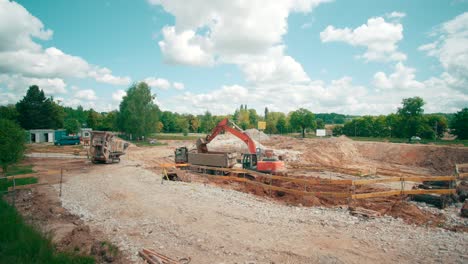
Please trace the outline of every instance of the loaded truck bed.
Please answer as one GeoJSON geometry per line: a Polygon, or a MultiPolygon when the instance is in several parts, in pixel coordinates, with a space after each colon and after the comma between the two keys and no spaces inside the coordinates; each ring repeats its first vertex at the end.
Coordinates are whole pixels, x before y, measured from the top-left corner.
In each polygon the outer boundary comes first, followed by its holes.
{"type": "Polygon", "coordinates": [[[206,153],[188,153],[188,164],[207,166],[227,168],[232,168],[237,162],[235,153],[221,152],[210,152],[206,153]]]}

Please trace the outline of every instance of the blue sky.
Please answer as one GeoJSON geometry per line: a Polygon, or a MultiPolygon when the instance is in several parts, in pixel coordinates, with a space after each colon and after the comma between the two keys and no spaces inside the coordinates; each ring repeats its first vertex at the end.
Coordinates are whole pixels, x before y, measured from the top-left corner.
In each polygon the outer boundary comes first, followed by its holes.
{"type": "Polygon", "coordinates": [[[459,0],[405,1],[284,0],[220,1],[143,0],[17,1],[0,0],[0,41],[7,44],[0,44],[0,104],[14,103],[23,96],[29,85],[37,84],[62,104],[72,106],[80,105],[102,111],[117,109],[124,92],[132,83],[145,80],[157,95],[157,102],[162,109],[187,113],[201,113],[208,110],[216,114],[230,113],[241,104],[247,104],[261,113],[266,105],[270,110],[286,112],[302,107],[318,112],[338,112],[348,114],[384,114],[395,111],[404,97],[421,96],[427,101],[426,112],[453,112],[468,106],[468,1],[459,0]]]}

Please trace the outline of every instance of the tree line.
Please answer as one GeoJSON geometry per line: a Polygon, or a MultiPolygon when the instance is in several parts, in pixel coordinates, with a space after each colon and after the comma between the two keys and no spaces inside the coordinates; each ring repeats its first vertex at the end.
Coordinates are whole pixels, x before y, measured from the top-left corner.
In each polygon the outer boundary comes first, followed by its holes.
{"type": "Polygon", "coordinates": [[[429,138],[442,137],[444,132],[451,126],[453,133],[461,139],[467,139],[468,109],[466,108],[455,114],[424,114],[424,102],[420,97],[407,98],[402,101],[402,105],[395,114],[376,116],[355,116],[332,113],[315,113],[303,108],[287,113],[270,111],[266,106],[262,115],[258,114],[256,110],[242,104],[232,115],[214,115],[207,111],[202,115],[182,114],[169,111],[161,111],[154,101],[156,95],[151,94],[151,90],[147,84],[142,82],[131,85],[119,106],[118,110],[107,112],[98,112],[92,109],[85,110],[80,106],[75,108],[63,106],[54,101],[52,97],[47,98],[39,87],[35,85],[31,86],[24,97],[14,105],[0,106],[0,119],[7,119],[16,122],[24,129],[33,129],[50,128],[54,129],[65,128],[69,134],[75,134],[83,127],[106,131],[121,131],[133,139],[146,137],[153,133],[208,133],[221,120],[227,117],[231,119],[243,129],[257,128],[259,120],[266,122],[265,132],[269,134],[282,134],[300,132],[304,138],[307,131],[312,131],[325,128],[325,124],[334,124],[333,135],[339,135],[370,137],[387,137],[408,138],[412,136],[418,136],[422,138],[429,138]]]}

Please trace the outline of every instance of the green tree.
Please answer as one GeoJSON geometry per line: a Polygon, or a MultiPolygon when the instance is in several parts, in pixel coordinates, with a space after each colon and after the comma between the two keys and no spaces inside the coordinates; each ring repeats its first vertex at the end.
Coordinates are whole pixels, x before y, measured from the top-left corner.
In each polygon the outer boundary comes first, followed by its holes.
{"type": "Polygon", "coordinates": [[[304,139],[305,135],[305,131],[307,128],[314,129],[316,128],[315,118],[314,114],[308,110],[303,108],[301,108],[291,113],[290,119],[290,123],[293,129],[301,129],[302,136],[304,139]]]}
{"type": "Polygon", "coordinates": [[[15,105],[8,105],[4,106],[0,106],[0,119],[7,119],[12,121],[17,122],[19,113],[18,112],[16,109],[15,105]]]}
{"type": "Polygon", "coordinates": [[[79,131],[81,127],[79,121],[75,119],[67,119],[65,122],[64,127],[66,130],[68,134],[77,134],[79,131]]]}
{"type": "Polygon", "coordinates": [[[118,111],[111,111],[111,112],[101,115],[102,117],[100,122],[99,123],[98,129],[102,131],[114,131],[118,130],[117,125],[117,123],[118,111]]]}
{"type": "Polygon", "coordinates": [[[0,119],[0,164],[2,167],[4,174],[6,175],[9,165],[16,163],[22,159],[24,153],[25,147],[25,131],[14,122],[10,120],[0,119]]]}
{"type": "Polygon", "coordinates": [[[87,119],[87,127],[95,130],[97,129],[99,125],[99,121],[100,117],[99,113],[98,113],[91,108],[88,112],[87,119]]]}
{"type": "Polygon", "coordinates": [[[402,107],[398,109],[397,114],[401,117],[401,121],[399,129],[401,129],[403,136],[409,139],[413,136],[419,135],[423,131],[424,125],[423,114],[424,112],[423,107],[425,103],[422,98],[418,97],[409,98],[403,99],[402,103],[402,107]]]}
{"type": "Polygon", "coordinates": [[[211,131],[215,126],[215,124],[216,126],[215,119],[209,111],[206,111],[204,115],[201,117],[200,124],[200,128],[201,132],[207,133],[211,131]]]}
{"type": "Polygon", "coordinates": [[[270,110],[266,107],[265,106],[264,113],[264,119],[267,120],[269,111],[270,110]]]}
{"type": "Polygon", "coordinates": [[[190,124],[188,119],[186,117],[182,116],[180,116],[179,118],[178,116],[177,123],[179,128],[185,137],[186,135],[187,137],[189,130],[190,124]]]}
{"type": "Polygon", "coordinates": [[[155,97],[152,95],[149,87],[144,81],[137,84],[134,84],[129,88],[120,105],[120,112],[117,119],[119,129],[132,137],[139,138],[143,136],[147,136],[151,133],[155,132],[158,120],[159,110],[158,106],[154,104],[155,97]]]}
{"type": "Polygon", "coordinates": [[[468,139],[468,108],[463,108],[463,109],[455,114],[452,125],[452,129],[453,129],[452,133],[457,136],[458,139],[468,139]]]}
{"type": "Polygon", "coordinates": [[[251,129],[252,128],[257,128],[259,119],[259,117],[255,109],[249,109],[248,111],[249,115],[249,120],[251,129]]]}
{"type": "Polygon", "coordinates": [[[62,107],[56,104],[53,100],[53,98],[46,98],[44,93],[38,86],[34,85],[28,88],[28,90],[24,98],[15,105],[19,115],[18,118],[19,123],[24,129],[59,128],[63,127],[64,113],[62,107]]]}
{"type": "Polygon", "coordinates": [[[177,125],[178,120],[177,115],[169,111],[165,111],[161,113],[161,115],[160,119],[163,125],[163,131],[167,133],[172,132],[179,132],[178,129],[178,123],[177,125]]]}
{"type": "Polygon", "coordinates": [[[276,127],[277,131],[281,134],[285,133],[287,129],[287,123],[286,118],[283,113],[283,115],[279,116],[279,117],[276,123],[276,127]]]}
{"type": "Polygon", "coordinates": [[[442,115],[436,114],[429,114],[424,117],[428,128],[429,128],[433,131],[433,135],[438,138],[442,138],[448,127],[448,122],[446,117],[442,115]]]}
{"type": "Polygon", "coordinates": [[[343,135],[343,125],[338,125],[334,126],[332,132],[334,137],[335,136],[339,136],[343,135]]]}
{"type": "Polygon", "coordinates": [[[318,118],[316,120],[316,125],[317,129],[324,129],[325,127],[325,123],[322,119],[318,118]]]}

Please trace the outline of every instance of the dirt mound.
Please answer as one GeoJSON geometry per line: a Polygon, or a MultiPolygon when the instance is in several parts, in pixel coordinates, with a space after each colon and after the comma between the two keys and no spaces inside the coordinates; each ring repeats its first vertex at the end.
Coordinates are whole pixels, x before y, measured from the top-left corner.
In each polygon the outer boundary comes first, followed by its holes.
{"type": "Polygon", "coordinates": [[[451,174],[456,163],[468,163],[468,148],[462,147],[426,145],[404,144],[380,142],[372,142],[354,141],[344,136],[331,138],[315,139],[300,139],[288,137],[275,136],[262,144],[275,149],[293,150],[302,152],[302,155],[298,158],[297,162],[305,165],[327,166],[345,168],[355,168],[364,171],[389,170],[397,172],[412,172],[418,174],[430,175],[451,174]]]}
{"type": "Polygon", "coordinates": [[[453,171],[456,163],[468,163],[468,148],[464,147],[443,146],[427,145],[399,144],[393,143],[371,142],[355,142],[354,145],[363,158],[374,161],[409,166],[425,167],[432,169],[437,173],[442,173],[451,174],[453,171]]]}
{"type": "Polygon", "coordinates": [[[249,129],[245,130],[245,133],[249,135],[249,136],[255,140],[260,141],[264,141],[269,139],[270,137],[262,131],[260,131],[256,129],[252,128],[254,129],[249,129]]]}
{"type": "Polygon", "coordinates": [[[383,215],[388,215],[397,218],[403,219],[406,223],[413,224],[422,225],[426,225],[435,227],[445,222],[445,217],[442,215],[423,210],[418,207],[403,200],[399,197],[386,197],[384,198],[376,198],[361,200],[356,200],[352,202],[352,206],[357,206],[376,211],[383,215]]]}

